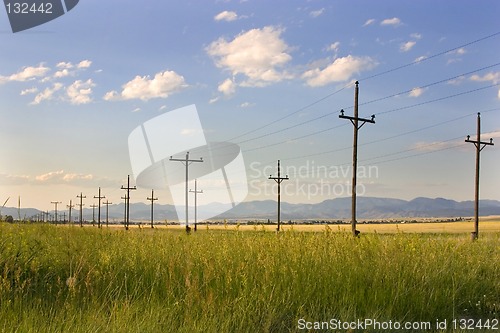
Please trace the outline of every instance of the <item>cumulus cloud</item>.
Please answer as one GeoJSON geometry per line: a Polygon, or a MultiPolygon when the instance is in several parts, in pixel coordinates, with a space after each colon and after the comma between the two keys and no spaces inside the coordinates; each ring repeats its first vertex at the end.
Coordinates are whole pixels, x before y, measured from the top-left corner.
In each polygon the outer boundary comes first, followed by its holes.
{"type": "Polygon", "coordinates": [[[228,78],[218,86],[218,91],[222,93],[227,96],[234,94],[236,90],[236,85],[234,81],[228,78]]]}
{"type": "Polygon", "coordinates": [[[80,69],[87,68],[91,67],[92,61],[88,60],[84,60],[79,63],[78,63],[76,67],[80,69]]]}
{"type": "Polygon", "coordinates": [[[216,21],[225,21],[229,22],[234,21],[238,19],[238,16],[236,12],[232,11],[223,11],[215,16],[214,19],[216,21]]]}
{"type": "Polygon", "coordinates": [[[426,89],[418,87],[417,88],[413,88],[409,94],[409,97],[418,97],[422,95],[426,89]]]}
{"type": "Polygon", "coordinates": [[[409,41],[405,43],[402,43],[400,46],[400,51],[403,52],[407,52],[411,50],[416,44],[416,41],[409,41]]]}
{"type": "Polygon", "coordinates": [[[31,66],[22,68],[21,70],[16,73],[12,74],[8,76],[0,76],[0,83],[12,82],[13,81],[21,82],[33,80],[37,78],[42,77],[51,69],[42,64],[40,64],[36,67],[31,66]]]}
{"type": "Polygon", "coordinates": [[[310,12],[309,15],[314,18],[321,16],[324,12],[325,10],[326,9],[322,8],[321,9],[313,11],[310,12]]]}
{"type": "Polygon", "coordinates": [[[231,41],[221,38],[211,43],[206,49],[207,54],[212,57],[217,67],[227,70],[234,76],[243,75],[246,79],[239,85],[253,87],[258,86],[262,87],[286,79],[291,78],[291,74],[279,70],[292,59],[291,55],[288,53],[290,48],[281,37],[283,30],[271,26],[267,26],[261,29],[253,29],[242,33],[237,36],[231,41]]]}
{"type": "Polygon", "coordinates": [[[56,82],[52,86],[45,89],[41,92],[35,96],[34,100],[29,104],[33,105],[37,105],[41,103],[42,101],[46,100],[50,100],[54,98],[54,94],[62,88],[64,86],[60,83],[56,82]]]}
{"type": "Polygon", "coordinates": [[[419,56],[421,57],[417,57],[414,61],[416,63],[418,63],[428,58],[426,57],[428,56],[419,56]]]}
{"type": "Polygon", "coordinates": [[[166,98],[172,94],[181,90],[187,87],[184,77],[173,71],[165,71],[157,73],[152,79],[150,76],[138,76],[123,85],[121,93],[114,91],[107,92],[104,97],[104,99],[109,101],[114,100],[121,100],[140,99],[144,101],[155,98],[166,98]]]}
{"type": "Polygon", "coordinates": [[[385,19],[379,24],[384,25],[398,26],[401,25],[401,20],[399,18],[395,17],[394,18],[386,19],[385,19]]]}
{"type": "Polygon", "coordinates": [[[363,27],[370,25],[376,22],[376,20],[372,18],[373,19],[368,19],[363,25],[363,27]]]}
{"type": "Polygon", "coordinates": [[[95,85],[91,79],[89,79],[85,81],[78,80],[71,84],[66,90],[67,97],[68,97],[71,104],[77,105],[90,103],[92,100],[91,93],[92,95],[92,89],[95,85]]]}
{"type": "Polygon", "coordinates": [[[370,70],[377,66],[377,62],[369,57],[359,57],[348,55],[348,56],[336,59],[324,68],[316,68],[306,71],[301,78],[305,79],[307,84],[312,87],[323,86],[330,83],[346,81],[352,78],[353,75],[364,71],[370,70]]]}

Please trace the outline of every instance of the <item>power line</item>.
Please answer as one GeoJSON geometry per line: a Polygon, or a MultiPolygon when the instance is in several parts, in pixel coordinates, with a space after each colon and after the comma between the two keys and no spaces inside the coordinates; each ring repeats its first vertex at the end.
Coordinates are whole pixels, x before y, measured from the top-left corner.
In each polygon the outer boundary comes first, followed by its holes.
{"type": "MultiPolygon", "coordinates": [[[[424,62],[449,53],[459,49],[465,47],[475,44],[500,35],[500,31],[460,45],[432,55],[418,61],[414,61],[403,65],[398,66],[382,72],[359,79],[358,81],[364,81],[372,79],[386,74],[391,73],[404,68],[412,66],[416,64],[420,64],[424,62]]],[[[226,141],[232,141],[234,140],[268,127],[290,117],[291,116],[307,109],[333,96],[351,86],[352,86],[352,83],[348,83],[341,88],[296,110],[290,113],[271,122],[266,124],[243,133],[226,141]]]]}

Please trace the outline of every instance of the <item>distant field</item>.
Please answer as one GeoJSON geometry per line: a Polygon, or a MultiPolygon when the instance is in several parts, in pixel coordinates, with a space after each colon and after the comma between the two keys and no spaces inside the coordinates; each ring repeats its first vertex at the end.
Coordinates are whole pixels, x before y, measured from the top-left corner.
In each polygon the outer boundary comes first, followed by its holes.
{"type": "MultiPolygon", "coordinates": [[[[371,224],[357,223],[357,229],[364,233],[471,233],[474,229],[474,223],[471,221],[461,221],[457,222],[436,222],[414,223],[395,223],[371,224]]],[[[350,232],[351,228],[350,224],[331,224],[327,226],[323,224],[311,225],[300,224],[296,225],[292,225],[282,224],[283,231],[306,231],[317,232],[326,230],[328,228],[333,231],[350,232]]],[[[252,231],[259,231],[263,230],[272,231],[276,230],[276,225],[243,225],[228,224],[225,226],[221,224],[219,225],[209,225],[208,230],[229,230],[252,231]]],[[[480,234],[483,232],[500,232],[500,217],[486,217],[480,220],[479,229],[480,234]]],[[[165,228],[173,230],[183,230],[184,226],[176,226],[170,225],[168,226],[157,224],[155,228],[165,228]]],[[[200,232],[207,230],[207,226],[202,224],[197,226],[200,232]]],[[[149,228],[149,225],[143,225],[142,228],[149,228]]],[[[137,228],[137,226],[131,226],[131,228],[137,228]]],[[[123,226],[117,225],[118,229],[123,226]]]]}

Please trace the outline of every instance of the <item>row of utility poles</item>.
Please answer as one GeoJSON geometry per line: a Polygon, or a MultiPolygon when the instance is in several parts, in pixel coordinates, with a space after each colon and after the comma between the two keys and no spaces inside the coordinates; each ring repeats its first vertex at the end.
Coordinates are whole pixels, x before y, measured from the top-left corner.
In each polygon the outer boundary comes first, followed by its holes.
{"type": "MultiPolygon", "coordinates": [[[[137,190],[137,186],[130,186],[130,175],[127,178],[127,185],[122,185],[121,189],[126,191],[126,195],[120,198],[125,199],[124,223],[125,229],[128,230],[130,223],[130,191],[137,190]]],[[[94,199],[98,199],[98,205],[94,204],[90,205],[92,209],[92,225],[95,226],[95,208],[98,208],[97,221],[98,228],[101,228],[101,200],[107,198],[101,194],[101,187],[98,187],[98,196],[93,196],[94,199]]],[[[188,200],[187,193],[194,193],[195,205],[195,217],[194,230],[197,231],[197,195],[204,192],[202,190],[198,190],[197,181],[195,178],[195,186],[194,190],[190,189],[188,191],[188,186],[186,182],[186,208],[188,204],[188,200]]],[[[83,226],[83,206],[85,206],[83,201],[86,197],[82,192],[76,196],[80,201],[80,202],[76,204],[79,208],[79,223],[82,228],[83,226]]],[[[154,196],[154,188],[151,192],[151,197],[147,197],[147,201],[151,201],[151,217],[150,224],[151,228],[154,228],[154,201],[158,201],[158,198],[154,196]]],[[[106,205],[106,226],[109,226],[109,205],[113,203],[108,200],[102,204],[106,205]]],[[[55,217],[54,221],[57,225],[58,221],[58,205],[63,202],[58,201],[51,201],[51,203],[55,205],[55,217]]],[[[72,222],[72,210],[75,206],[70,199],[69,205],[66,206],[69,210],[69,221],[72,222]]],[[[202,162],[202,159],[198,160],[189,160],[189,152],[188,152],[185,159],[181,160],[189,165],[192,162],[202,162]]],[[[186,230],[190,231],[188,223],[187,207],[186,209],[186,230]]],[[[48,219],[48,211],[47,213],[47,221],[48,219]]],[[[46,221],[44,217],[42,221],[46,221]]],[[[188,169],[186,166],[186,173],[188,169]]]]}
{"type": "MultiPolygon", "coordinates": [[[[367,123],[375,124],[375,114],[369,119],[359,117],[358,107],[359,87],[359,82],[355,81],[354,116],[346,116],[343,108],[340,112],[339,118],[349,120],[354,127],[353,140],[352,182],[352,198],[351,209],[352,213],[351,222],[351,231],[353,236],[357,237],[360,232],[356,227],[357,222],[356,217],[356,204],[357,198],[356,194],[357,184],[357,165],[358,143],[358,131],[367,123]]],[[[494,145],[491,137],[489,142],[481,141],[481,125],[480,112],[477,115],[477,127],[476,140],[471,140],[469,134],[465,142],[474,144],[476,151],[475,186],[474,226],[474,232],[471,233],[471,237],[474,241],[479,235],[479,197],[480,153],[487,145],[494,145]]],[[[278,219],[277,231],[280,231],[280,213],[281,191],[281,184],[283,180],[288,180],[288,174],[285,178],[280,176],[280,160],[278,160],[278,177],[269,176],[269,179],[275,180],[278,185],[278,202],[277,221],[278,219]]]]}

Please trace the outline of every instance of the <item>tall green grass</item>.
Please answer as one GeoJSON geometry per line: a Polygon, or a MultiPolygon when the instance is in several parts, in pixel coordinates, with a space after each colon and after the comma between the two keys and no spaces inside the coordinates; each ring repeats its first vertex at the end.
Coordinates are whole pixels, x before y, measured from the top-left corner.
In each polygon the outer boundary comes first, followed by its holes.
{"type": "Polygon", "coordinates": [[[286,232],[279,234],[261,231],[247,232],[210,231],[202,230],[190,235],[170,230],[118,230],[38,225],[16,225],[0,224],[0,331],[8,332],[298,332],[298,320],[327,321],[334,318],[345,321],[368,318],[397,321],[432,321],[457,318],[500,318],[500,233],[482,234],[478,242],[473,242],[465,235],[365,235],[355,240],[350,234],[326,230],[321,233],[286,232]]]}

